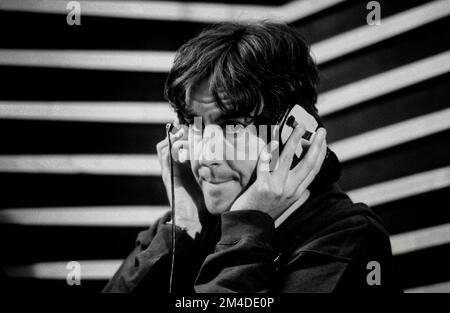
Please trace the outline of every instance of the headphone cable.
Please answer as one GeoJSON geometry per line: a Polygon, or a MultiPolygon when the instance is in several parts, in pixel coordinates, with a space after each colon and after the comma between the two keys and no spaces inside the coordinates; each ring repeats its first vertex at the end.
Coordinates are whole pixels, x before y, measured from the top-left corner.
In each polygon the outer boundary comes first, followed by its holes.
{"type": "Polygon", "coordinates": [[[172,235],[172,251],[171,268],[170,273],[169,290],[169,294],[172,294],[173,288],[173,280],[175,260],[175,249],[176,245],[175,243],[176,239],[175,216],[175,206],[174,183],[173,161],[172,154],[172,145],[170,137],[170,132],[174,126],[169,122],[166,126],[166,131],[168,140],[169,156],[170,160],[169,165],[170,165],[171,199],[171,205],[172,223],[171,227],[172,227],[171,231],[172,235]]]}

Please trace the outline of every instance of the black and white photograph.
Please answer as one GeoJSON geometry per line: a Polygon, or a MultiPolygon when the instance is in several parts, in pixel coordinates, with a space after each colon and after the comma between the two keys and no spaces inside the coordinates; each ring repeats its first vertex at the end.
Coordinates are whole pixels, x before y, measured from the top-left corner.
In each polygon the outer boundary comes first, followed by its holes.
{"type": "Polygon", "coordinates": [[[450,200],[450,133],[450,0],[95,0],[0,0],[0,286],[12,293],[80,294],[131,293],[162,301],[169,311],[190,312],[237,310],[259,312],[287,306],[298,307],[299,297],[283,295],[316,293],[363,294],[450,293],[450,200]]]}

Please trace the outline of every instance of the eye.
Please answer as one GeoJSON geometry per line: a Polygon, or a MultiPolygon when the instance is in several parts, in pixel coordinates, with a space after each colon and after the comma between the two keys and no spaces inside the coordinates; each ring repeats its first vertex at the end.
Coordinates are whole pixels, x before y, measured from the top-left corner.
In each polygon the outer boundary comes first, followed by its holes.
{"type": "Polygon", "coordinates": [[[227,121],[223,124],[225,128],[225,133],[228,134],[233,135],[237,135],[242,134],[245,130],[245,125],[239,122],[235,121],[227,121]]]}

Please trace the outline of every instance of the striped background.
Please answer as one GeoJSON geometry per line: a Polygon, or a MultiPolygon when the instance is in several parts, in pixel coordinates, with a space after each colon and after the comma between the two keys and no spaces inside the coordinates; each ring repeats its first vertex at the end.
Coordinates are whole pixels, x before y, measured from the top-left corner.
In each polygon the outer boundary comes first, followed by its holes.
{"type": "Polygon", "coordinates": [[[421,0],[381,1],[382,26],[366,25],[367,1],[319,0],[288,1],[284,0],[204,0],[195,2],[147,1],[81,1],[82,26],[67,26],[66,21],[66,0],[0,0],[0,6],[0,238],[2,249],[1,265],[3,270],[19,288],[37,288],[50,291],[99,291],[123,259],[133,248],[135,235],[168,208],[159,174],[155,146],[164,136],[163,124],[173,116],[162,98],[163,84],[176,49],[210,22],[228,20],[245,20],[269,17],[288,22],[300,30],[312,44],[312,49],[321,71],[321,83],[318,107],[328,131],[328,141],[343,163],[343,174],[340,183],[354,200],[368,203],[385,221],[390,232],[398,274],[405,289],[412,292],[450,291],[450,217],[447,193],[450,189],[450,109],[448,97],[450,84],[450,0],[421,0]],[[82,286],[68,286],[65,282],[67,261],[79,261],[82,265],[82,286]]]}

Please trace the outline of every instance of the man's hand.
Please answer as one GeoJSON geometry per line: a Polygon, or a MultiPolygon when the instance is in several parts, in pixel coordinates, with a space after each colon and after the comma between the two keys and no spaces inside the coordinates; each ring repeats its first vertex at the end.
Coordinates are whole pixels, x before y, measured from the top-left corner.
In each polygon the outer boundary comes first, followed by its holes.
{"type": "Polygon", "coordinates": [[[278,167],[272,172],[269,171],[269,164],[271,156],[266,147],[260,154],[257,166],[257,177],[254,183],[236,200],[232,206],[231,211],[238,210],[258,210],[267,213],[275,220],[282,215],[284,211],[293,206],[300,206],[305,200],[305,195],[310,192],[307,189],[318,173],[326,155],[326,142],[325,140],[326,132],[324,128],[320,128],[316,133],[316,135],[304,158],[291,170],[290,169],[295,151],[300,143],[305,130],[304,125],[298,125],[289,138],[280,156],[278,167]]]}
{"type": "MultiPolygon", "coordinates": [[[[187,133],[187,126],[182,126],[176,134],[170,136],[172,147],[174,180],[175,202],[175,222],[177,226],[184,228],[191,237],[195,238],[196,233],[200,232],[202,228],[199,217],[199,209],[204,209],[205,205],[202,193],[192,173],[190,166],[190,162],[186,162],[182,163],[178,158],[178,152],[181,148],[188,149],[187,133]]],[[[170,166],[169,151],[169,143],[167,137],[157,144],[157,149],[158,159],[161,167],[162,177],[170,204],[172,200],[171,191],[170,166]]]]}

